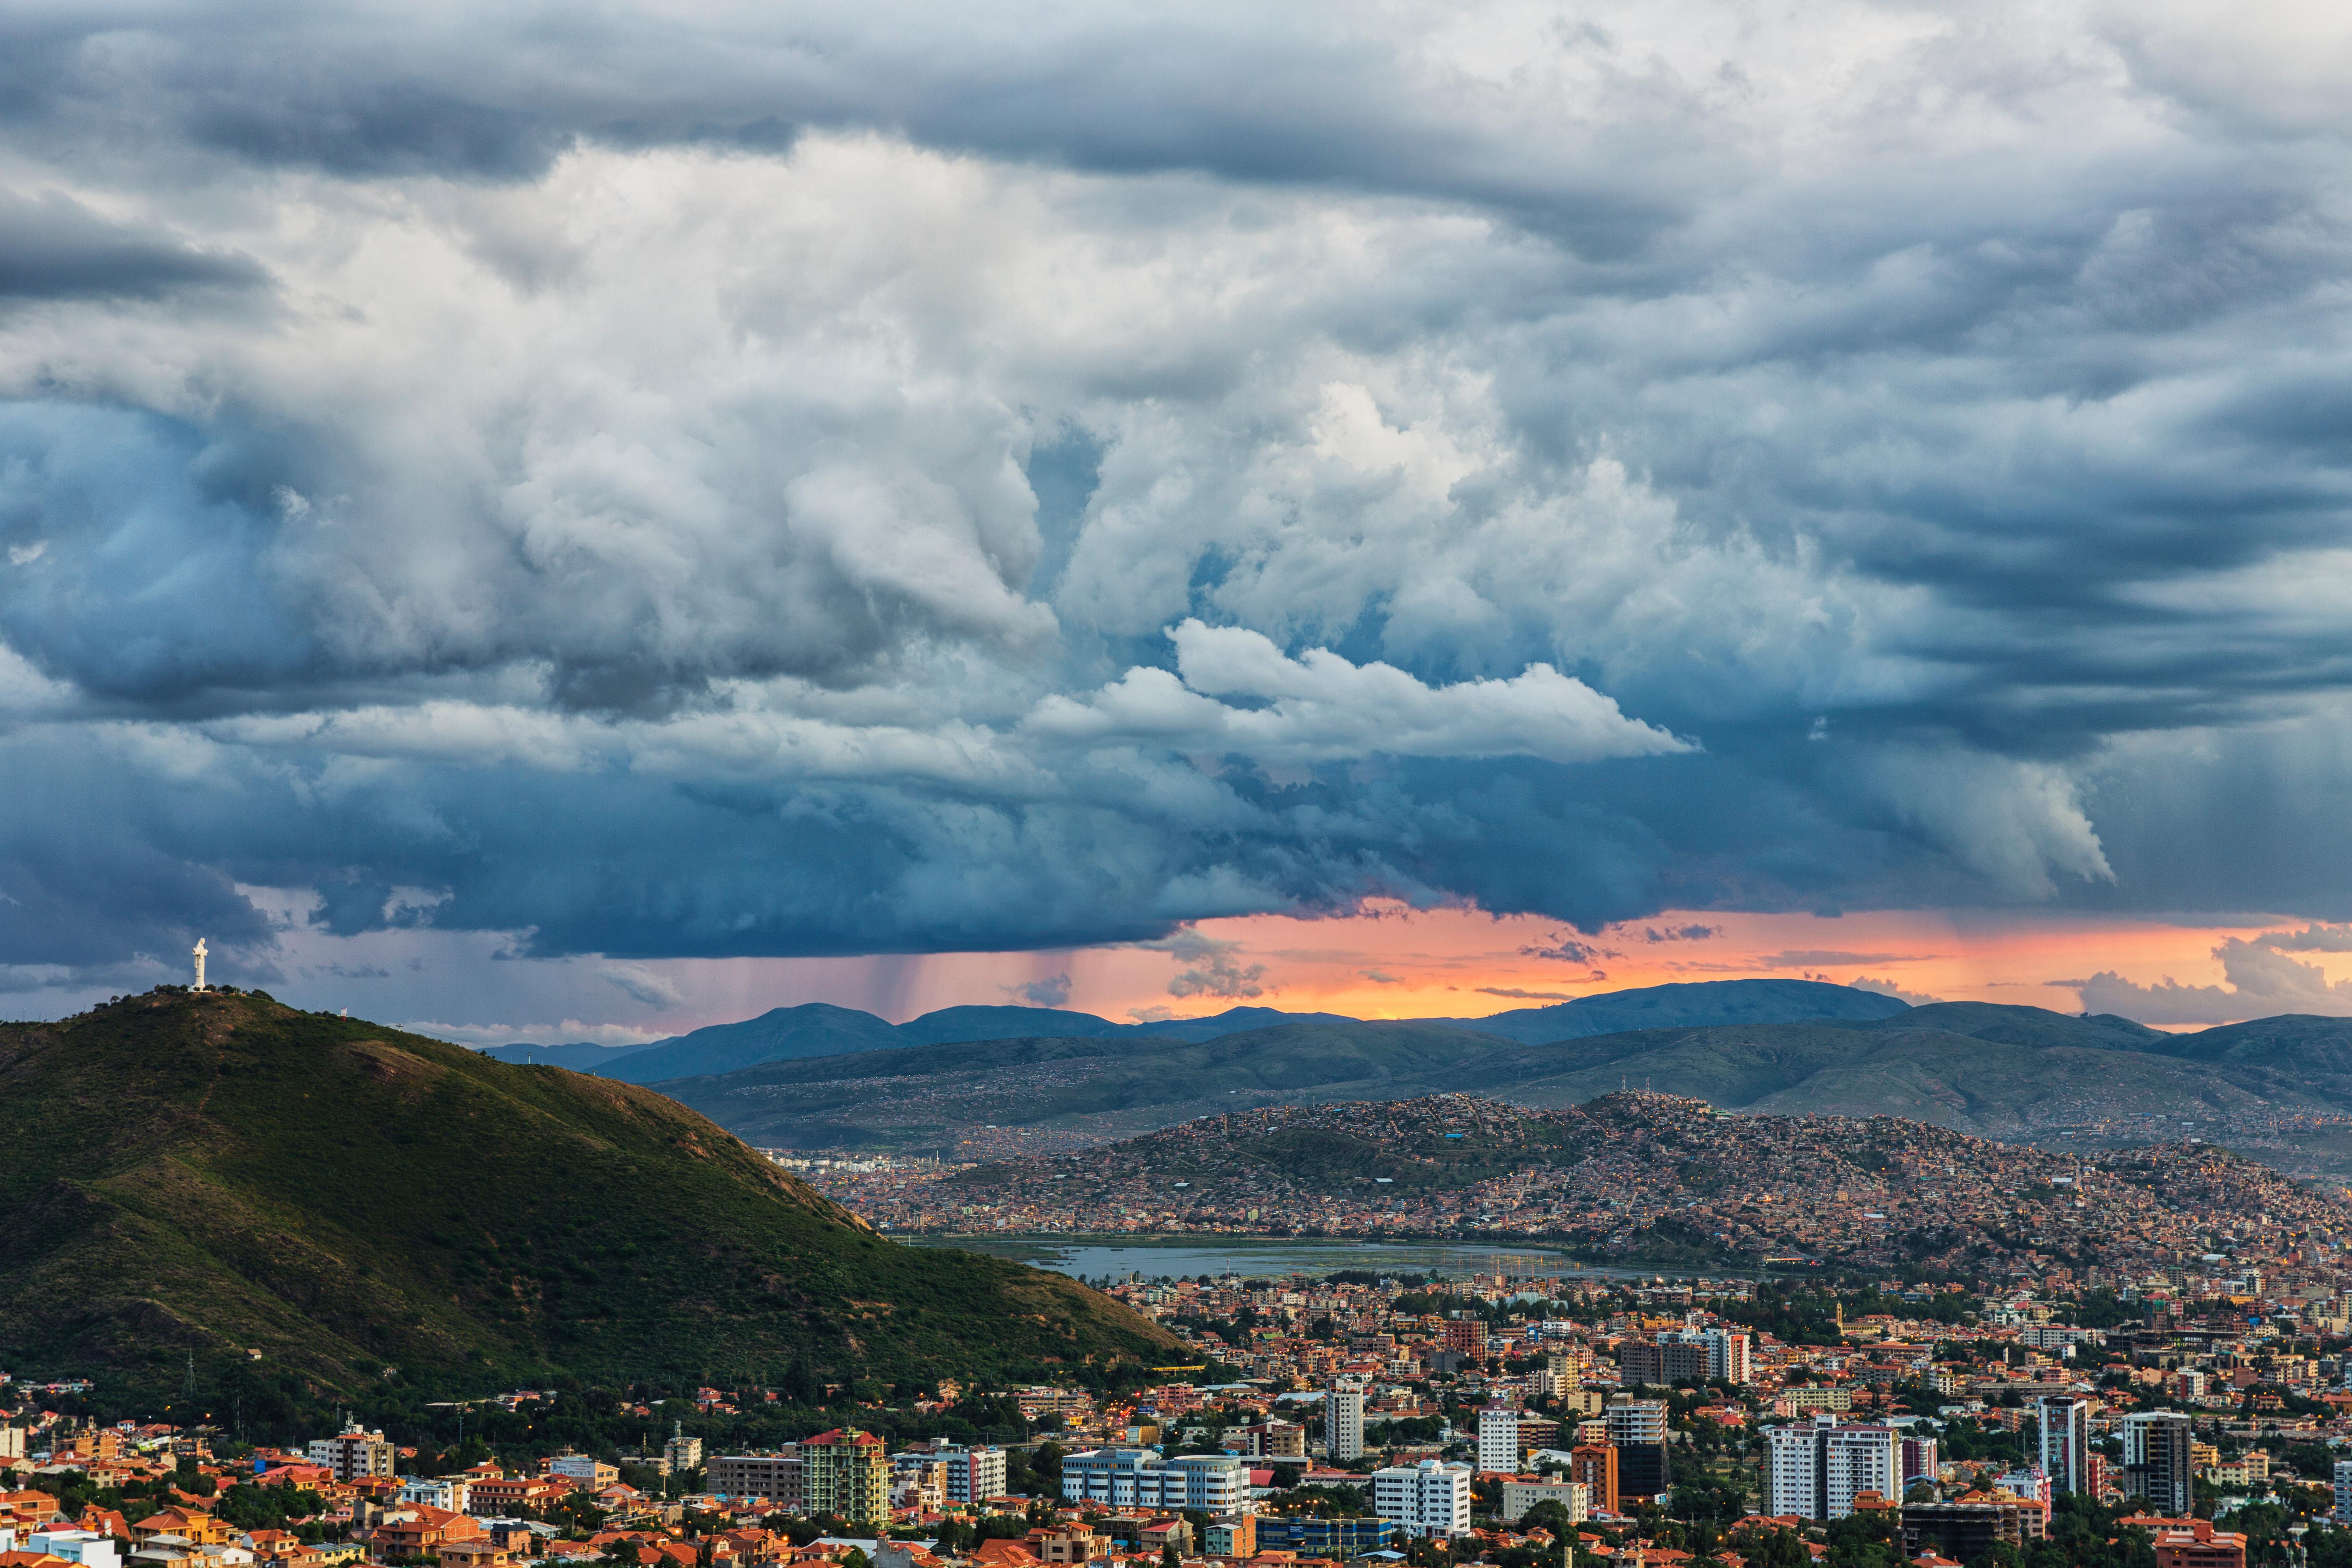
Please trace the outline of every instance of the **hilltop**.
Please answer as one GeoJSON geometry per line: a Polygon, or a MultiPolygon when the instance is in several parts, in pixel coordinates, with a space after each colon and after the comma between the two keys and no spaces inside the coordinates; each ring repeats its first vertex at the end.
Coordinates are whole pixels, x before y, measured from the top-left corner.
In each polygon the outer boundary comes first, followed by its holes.
{"type": "Polygon", "coordinates": [[[296,1012],[264,996],[168,990],[125,999],[57,1024],[0,1025],[0,1089],[12,1114],[10,1159],[0,1165],[0,1364],[152,1390],[175,1386],[191,1353],[212,1382],[222,1370],[336,1392],[389,1377],[422,1388],[512,1384],[570,1372],[590,1378],[694,1380],[722,1368],[776,1379],[794,1362],[818,1375],[922,1384],[948,1373],[997,1376],[1160,1354],[1172,1342],[1143,1319],[1063,1278],[969,1254],[899,1247],[698,1115],[654,1092],[548,1067],[520,1067],[362,1021],[296,1012]]]}
{"type": "Polygon", "coordinates": [[[1573,1107],[1535,1110],[1456,1093],[1405,1101],[1260,1109],[1208,1118],[1097,1148],[972,1168],[939,1178],[844,1177],[841,1192],[893,1229],[958,1231],[976,1208],[1018,1230],[1294,1233],[1546,1238],[1607,1260],[1752,1265],[1771,1257],[1878,1266],[1918,1264],[1949,1277],[1994,1275],[2014,1265],[2142,1270],[2228,1246],[2272,1257],[2325,1242],[2352,1218],[2346,1194],[2308,1190],[2227,1151],[2185,1142],[2084,1156],[2005,1144],[1900,1118],[1729,1116],[1691,1099],[1628,1090],[1573,1107]]]}

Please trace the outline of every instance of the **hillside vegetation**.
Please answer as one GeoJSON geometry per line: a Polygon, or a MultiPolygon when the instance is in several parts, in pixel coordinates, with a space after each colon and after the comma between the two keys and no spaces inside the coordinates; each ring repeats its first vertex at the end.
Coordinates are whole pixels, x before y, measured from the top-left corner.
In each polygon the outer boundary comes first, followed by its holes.
{"type": "Polygon", "coordinates": [[[256,996],[157,992],[55,1024],[0,1026],[0,1089],[13,1115],[10,1159],[0,1164],[0,1364],[52,1377],[84,1373],[120,1386],[174,1388],[191,1354],[208,1369],[234,1361],[332,1391],[386,1378],[477,1393],[568,1372],[607,1381],[705,1378],[722,1371],[774,1380],[793,1363],[820,1376],[922,1383],[950,1372],[996,1376],[1160,1355],[1171,1342],[1158,1328],[1071,1280],[968,1253],[911,1250],[887,1241],[699,1115],[652,1091],[548,1067],[520,1067],[364,1022],[302,1013],[256,996]]]}

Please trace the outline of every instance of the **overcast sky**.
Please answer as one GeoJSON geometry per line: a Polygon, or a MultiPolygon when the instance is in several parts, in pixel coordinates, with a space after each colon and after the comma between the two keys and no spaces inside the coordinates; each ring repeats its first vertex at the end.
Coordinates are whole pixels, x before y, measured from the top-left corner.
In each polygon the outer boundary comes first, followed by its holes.
{"type": "Polygon", "coordinates": [[[2061,968],[2085,1004],[2182,1023],[2285,1009],[2352,1012],[2319,955],[2352,949],[2352,20],[2316,5],[155,5],[77,2],[0,13],[0,1014],[47,1016],[178,973],[200,933],[220,975],[393,1016],[509,1030],[560,1020],[640,1035],[698,1020],[678,963],[997,952],[1048,1000],[1074,950],[1150,953],[1181,1011],[1222,1006],[1249,987],[1192,922],[1418,908],[1519,916],[1572,943],[1661,916],[1867,914],[2230,927],[2211,983],[2061,968]]]}

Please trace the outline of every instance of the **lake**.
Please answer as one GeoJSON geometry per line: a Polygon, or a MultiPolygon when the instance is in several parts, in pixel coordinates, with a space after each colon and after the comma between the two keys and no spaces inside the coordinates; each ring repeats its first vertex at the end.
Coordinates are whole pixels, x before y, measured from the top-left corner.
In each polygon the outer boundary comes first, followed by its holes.
{"type": "MultiPolygon", "coordinates": [[[[1220,1276],[1272,1277],[1291,1274],[1323,1275],[1347,1268],[1393,1274],[1502,1275],[1513,1278],[1649,1278],[1654,1271],[1587,1266],[1553,1250],[1498,1246],[1333,1238],[1280,1239],[1151,1237],[1130,1241],[1114,1237],[906,1237],[908,1244],[958,1247],[1013,1258],[1082,1279],[1220,1276]]],[[[1729,1277],[1710,1270],[1709,1278],[1729,1277]]]]}

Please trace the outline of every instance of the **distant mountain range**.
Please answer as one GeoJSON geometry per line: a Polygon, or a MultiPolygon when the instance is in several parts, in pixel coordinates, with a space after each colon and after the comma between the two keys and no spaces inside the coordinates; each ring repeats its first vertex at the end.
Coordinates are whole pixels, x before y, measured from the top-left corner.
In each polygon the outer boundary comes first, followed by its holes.
{"type": "MultiPolygon", "coordinates": [[[[1195,1044],[1248,1031],[1305,1024],[1354,1025],[1363,1021],[1339,1015],[1244,1005],[1206,1017],[1124,1024],[1072,1010],[1008,1005],[964,1005],[940,1009],[896,1026],[870,1013],[818,1003],[775,1009],[752,1019],[707,1027],[647,1045],[619,1047],[578,1044],[495,1047],[482,1053],[505,1061],[552,1065],[642,1085],[725,1073],[766,1063],[933,1045],[1030,1038],[1112,1039],[1195,1044]]],[[[1642,1028],[1779,1023],[1807,1019],[1874,1020],[1908,1011],[1905,1002],[1880,994],[1817,982],[1755,979],[1672,984],[1604,994],[1549,1006],[1512,1010],[1485,1017],[1412,1020],[1530,1044],[1642,1028]]]]}
{"type": "Polygon", "coordinates": [[[694,1384],[724,1371],[773,1383],[793,1363],[823,1381],[926,1382],[950,1372],[1001,1383],[1118,1359],[1166,1360],[1176,1342],[1118,1304],[1058,1276],[972,1255],[898,1247],[670,1098],[571,1073],[504,1065],[446,1043],[244,995],[160,992],[123,999],[59,1023],[0,1025],[0,1091],[12,1112],[9,1156],[0,1163],[0,1364],[101,1378],[108,1397],[169,1396],[188,1378],[266,1421],[299,1381],[317,1392],[479,1390],[562,1377],[694,1384]]]}
{"type": "Polygon", "coordinates": [[[1570,1106],[1624,1086],[1700,1098],[1722,1109],[1787,1114],[1895,1115],[2013,1142],[2055,1134],[2133,1142],[2178,1136],[2185,1120],[2230,1135],[2279,1112],[2336,1114],[2352,1101],[2352,1020],[2281,1019],[2176,1037],[2112,1016],[2076,1017],[2032,1007],[1956,1002],[1899,1010],[1885,1016],[1653,1028],[1528,1044],[1441,1021],[1290,1023],[1199,1042],[1064,1037],[950,1043],[768,1064],[660,1084],[660,1089],[755,1142],[807,1147],[877,1145],[955,1151],[1002,1144],[1004,1128],[1055,1129],[1098,1136],[1126,1135],[1247,1106],[1388,1100],[1454,1089],[1531,1106],[1570,1106]]]}

